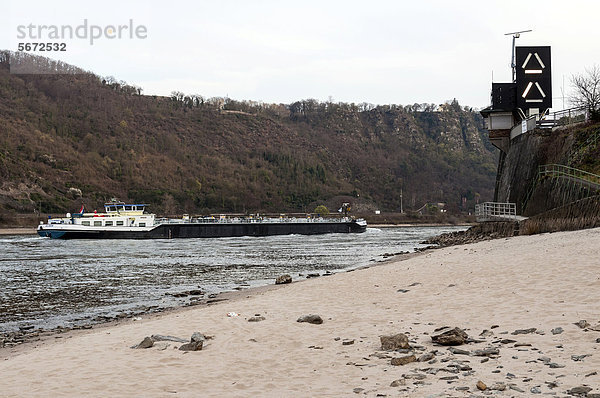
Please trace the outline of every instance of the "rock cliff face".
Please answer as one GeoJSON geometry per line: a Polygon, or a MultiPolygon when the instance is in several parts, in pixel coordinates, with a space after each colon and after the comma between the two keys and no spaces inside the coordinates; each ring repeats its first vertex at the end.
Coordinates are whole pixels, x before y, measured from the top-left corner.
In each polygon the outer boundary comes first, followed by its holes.
{"type": "MultiPolygon", "coordinates": [[[[539,166],[550,164],[557,164],[574,167],[592,172],[597,172],[597,162],[591,161],[587,158],[575,155],[581,150],[590,137],[597,135],[600,131],[600,124],[587,123],[556,130],[552,132],[545,130],[536,130],[530,133],[522,135],[513,140],[504,160],[500,162],[495,200],[501,202],[513,202],[517,204],[517,213],[528,216],[535,215],[580,199],[590,195],[589,190],[575,188],[573,182],[566,179],[546,178],[539,178],[539,166]]],[[[587,155],[596,153],[598,145],[593,148],[589,147],[584,148],[587,155]]]]}
{"type": "Polygon", "coordinates": [[[500,176],[496,197],[498,202],[513,202],[517,204],[517,208],[521,209],[532,186],[537,179],[539,166],[551,163],[560,163],[562,156],[549,156],[549,154],[545,149],[549,142],[559,142],[564,143],[567,136],[561,133],[557,134],[545,135],[547,133],[540,131],[535,131],[531,133],[522,135],[513,140],[504,160],[504,164],[500,166],[502,170],[500,176]]]}

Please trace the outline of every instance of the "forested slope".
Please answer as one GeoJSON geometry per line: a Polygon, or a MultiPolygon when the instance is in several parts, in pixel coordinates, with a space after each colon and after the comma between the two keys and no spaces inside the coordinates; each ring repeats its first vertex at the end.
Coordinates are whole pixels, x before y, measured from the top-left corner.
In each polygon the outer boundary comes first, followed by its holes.
{"type": "MultiPolygon", "coordinates": [[[[90,208],[99,208],[103,202],[113,197],[151,204],[156,213],[179,213],[311,210],[317,202],[337,207],[341,200],[352,200],[358,209],[399,210],[402,189],[405,209],[417,209],[427,202],[445,202],[453,212],[471,207],[476,199],[492,200],[497,157],[485,136],[480,115],[454,101],[440,105],[381,105],[336,103],[305,100],[289,104],[266,104],[175,93],[170,97],[144,96],[140,88],[88,73],[29,75],[10,74],[8,65],[9,53],[3,52],[0,58],[0,212],[61,212],[74,210],[83,202],[90,208]]],[[[70,65],[58,65],[44,58],[36,58],[36,62],[81,73],[70,65]]]]}

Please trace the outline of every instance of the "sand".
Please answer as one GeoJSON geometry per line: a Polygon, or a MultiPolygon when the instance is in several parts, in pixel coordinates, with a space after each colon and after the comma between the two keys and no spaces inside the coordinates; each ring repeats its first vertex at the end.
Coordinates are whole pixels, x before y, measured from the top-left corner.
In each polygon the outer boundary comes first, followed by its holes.
{"type": "Polygon", "coordinates": [[[494,396],[530,396],[535,392],[564,394],[573,387],[589,385],[595,393],[600,392],[600,343],[600,331],[580,328],[573,323],[585,319],[594,327],[600,319],[600,229],[495,240],[429,251],[402,261],[401,257],[383,265],[295,283],[278,288],[249,292],[247,296],[202,308],[194,308],[69,335],[20,347],[14,352],[1,349],[4,359],[0,361],[0,397],[50,396],[55,397],[104,396],[185,397],[260,396],[277,397],[336,396],[469,396],[480,393],[475,385],[480,380],[489,387],[504,382],[505,391],[493,390],[494,396]],[[446,347],[433,345],[430,337],[435,329],[444,325],[461,327],[472,337],[483,341],[457,347],[470,352],[487,347],[499,347],[499,355],[491,358],[451,354],[446,347]],[[380,335],[407,333],[413,345],[423,346],[415,355],[437,350],[434,363],[418,362],[392,367],[390,358],[407,354],[380,351],[380,335]],[[183,353],[175,343],[146,349],[129,348],[153,333],[189,338],[195,330],[211,336],[202,351],[183,353]],[[318,313],[325,321],[320,325],[295,322],[299,316],[318,313]],[[512,335],[516,329],[537,328],[535,333],[512,335]],[[246,321],[257,313],[267,318],[261,322],[246,321]],[[551,334],[551,329],[563,327],[562,334],[551,334]],[[500,343],[500,339],[513,339],[516,343],[500,343]],[[343,345],[343,340],[354,340],[354,344],[343,345]],[[447,371],[463,366],[457,374],[447,371]],[[401,380],[395,388],[389,385],[395,380],[401,380]],[[555,369],[543,361],[559,365],[555,369]],[[240,315],[229,317],[231,311],[240,315]],[[456,376],[454,380],[441,379],[456,376]]]}

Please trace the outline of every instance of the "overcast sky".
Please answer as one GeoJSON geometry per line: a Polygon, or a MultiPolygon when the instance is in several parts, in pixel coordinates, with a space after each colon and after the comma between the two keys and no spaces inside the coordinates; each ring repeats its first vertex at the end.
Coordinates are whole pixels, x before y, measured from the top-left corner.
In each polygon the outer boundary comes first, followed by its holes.
{"type": "Polygon", "coordinates": [[[503,33],[531,29],[517,40],[518,45],[551,45],[554,109],[562,109],[563,76],[567,95],[571,75],[600,62],[599,18],[600,1],[565,1],[326,1],[211,1],[197,0],[147,1],[106,0],[101,2],[30,0],[26,2],[9,0],[0,14],[0,49],[16,50],[19,42],[36,42],[30,38],[17,38],[19,25],[69,25],[75,28],[84,22],[104,28],[110,25],[143,25],[147,30],[146,38],[99,39],[92,45],[85,39],[53,40],[67,43],[67,52],[39,54],[62,60],[103,76],[110,76],[141,86],[146,94],[168,95],[173,91],[216,97],[287,103],[306,98],[362,103],[387,104],[439,103],[456,98],[461,104],[480,108],[489,105],[492,74],[495,82],[511,81],[510,59],[511,38],[503,33]]]}

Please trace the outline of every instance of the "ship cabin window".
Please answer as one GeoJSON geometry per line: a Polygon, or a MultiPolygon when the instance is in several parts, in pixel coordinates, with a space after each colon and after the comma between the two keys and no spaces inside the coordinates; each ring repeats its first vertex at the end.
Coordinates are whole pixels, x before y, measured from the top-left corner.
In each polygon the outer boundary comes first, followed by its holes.
{"type": "Polygon", "coordinates": [[[102,226],[102,221],[94,221],[94,226],[102,226]]]}
{"type": "Polygon", "coordinates": [[[145,227],[146,225],[146,223],[145,222],[141,222],[140,224],[139,222],[139,227],[145,227]]]}
{"type": "Polygon", "coordinates": [[[124,210],[126,206],[122,205],[105,205],[105,208],[107,212],[119,212],[124,210]]]}
{"type": "Polygon", "coordinates": [[[125,205],[125,211],[130,211],[132,210],[132,206],[130,205],[125,205]]]}
{"type": "Polygon", "coordinates": [[[90,222],[88,221],[83,221],[80,223],[84,226],[90,226],[90,222]]]}
{"type": "Polygon", "coordinates": [[[113,225],[113,221],[105,221],[105,226],[111,226],[113,225]]]}
{"type": "Polygon", "coordinates": [[[118,221],[116,221],[116,225],[118,226],[122,226],[124,225],[124,221],[120,220],[118,221]]]}

